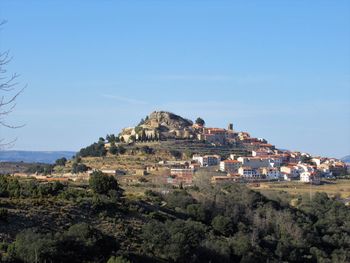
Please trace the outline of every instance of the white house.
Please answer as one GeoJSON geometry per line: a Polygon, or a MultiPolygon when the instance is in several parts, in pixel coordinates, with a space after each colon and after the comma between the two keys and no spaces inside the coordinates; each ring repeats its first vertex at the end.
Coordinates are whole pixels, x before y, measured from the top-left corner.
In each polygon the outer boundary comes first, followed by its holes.
{"type": "Polygon", "coordinates": [[[256,178],[260,177],[260,173],[258,169],[250,167],[244,166],[246,167],[240,167],[238,170],[238,174],[242,176],[242,177],[249,178],[256,178]]]}
{"type": "Polygon", "coordinates": [[[274,167],[275,168],[263,167],[265,168],[261,168],[261,174],[265,175],[267,179],[272,180],[276,180],[283,177],[283,176],[279,169],[274,167]]]}
{"type": "Polygon", "coordinates": [[[268,150],[263,149],[259,149],[257,150],[253,150],[251,153],[252,156],[254,157],[261,156],[265,156],[271,154],[271,150],[267,149],[268,150]]]}
{"type": "Polygon", "coordinates": [[[320,178],[316,173],[308,172],[302,172],[300,175],[300,181],[302,182],[314,184],[320,184],[320,178]]]}
{"type": "Polygon", "coordinates": [[[322,160],[320,157],[319,157],[315,157],[311,159],[311,162],[315,163],[318,168],[321,164],[322,160]]]}
{"type": "Polygon", "coordinates": [[[200,164],[200,166],[204,166],[204,157],[199,155],[193,155],[192,160],[200,164]]]}
{"type": "Polygon", "coordinates": [[[207,166],[211,166],[218,165],[221,159],[222,158],[218,155],[206,155],[204,156],[194,155],[192,159],[197,162],[203,167],[207,166]]]}
{"type": "Polygon", "coordinates": [[[280,169],[281,172],[288,175],[288,178],[297,178],[299,175],[299,170],[298,166],[294,165],[285,165],[287,166],[282,166],[280,169]]]}

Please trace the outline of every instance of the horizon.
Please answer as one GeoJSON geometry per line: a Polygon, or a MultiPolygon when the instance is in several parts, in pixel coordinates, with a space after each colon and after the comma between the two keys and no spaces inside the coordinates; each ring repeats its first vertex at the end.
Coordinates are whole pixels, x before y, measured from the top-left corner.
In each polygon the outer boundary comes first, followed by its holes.
{"type": "Polygon", "coordinates": [[[12,125],[25,124],[23,128],[13,130],[1,128],[1,136],[9,140],[18,138],[12,150],[37,151],[76,151],[111,133],[118,134],[122,128],[136,125],[141,119],[155,110],[169,111],[192,120],[201,117],[206,121],[206,126],[226,128],[228,123],[233,123],[235,131],[248,131],[253,137],[265,138],[278,148],[306,152],[315,155],[341,158],[350,154],[350,1],[310,1],[306,2],[284,1],[252,1],[248,3],[223,1],[129,1],[103,2],[83,1],[66,2],[4,1],[0,3],[0,18],[8,21],[0,31],[0,51],[10,50],[14,58],[7,67],[8,75],[16,72],[21,75],[19,87],[28,84],[26,90],[18,97],[16,110],[7,119],[12,125]]]}

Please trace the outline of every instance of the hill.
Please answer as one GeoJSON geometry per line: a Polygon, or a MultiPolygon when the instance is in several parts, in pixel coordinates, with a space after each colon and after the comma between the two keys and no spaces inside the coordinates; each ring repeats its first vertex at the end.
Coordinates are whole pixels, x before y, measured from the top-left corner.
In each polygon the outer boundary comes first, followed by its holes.
{"type": "Polygon", "coordinates": [[[15,162],[36,163],[53,163],[58,159],[64,157],[68,159],[70,159],[74,154],[75,156],[75,152],[69,151],[20,151],[12,150],[10,151],[0,151],[0,162],[15,162]]]}
{"type": "Polygon", "coordinates": [[[342,161],[346,163],[350,163],[350,155],[348,155],[342,158],[341,159],[342,161]]]}

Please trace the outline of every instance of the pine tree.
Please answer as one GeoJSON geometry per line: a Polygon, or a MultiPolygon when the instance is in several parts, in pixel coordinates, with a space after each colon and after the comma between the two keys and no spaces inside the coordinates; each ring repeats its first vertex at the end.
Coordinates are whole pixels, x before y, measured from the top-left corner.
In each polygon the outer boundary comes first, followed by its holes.
{"type": "Polygon", "coordinates": [[[147,137],[145,131],[146,130],[142,130],[141,137],[142,141],[147,141],[147,137]]]}

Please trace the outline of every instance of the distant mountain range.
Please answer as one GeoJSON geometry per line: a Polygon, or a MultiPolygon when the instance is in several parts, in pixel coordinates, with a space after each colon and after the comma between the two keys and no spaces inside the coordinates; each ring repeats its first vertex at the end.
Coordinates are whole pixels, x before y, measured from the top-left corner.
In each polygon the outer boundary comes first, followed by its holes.
{"type": "Polygon", "coordinates": [[[12,150],[10,151],[0,151],[0,162],[16,162],[35,163],[53,163],[58,159],[64,157],[70,160],[72,156],[76,154],[76,152],[68,151],[20,151],[12,150]]]}
{"type": "Polygon", "coordinates": [[[348,155],[342,158],[341,159],[342,161],[346,163],[350,163],[350,155],[348,155]]]}

